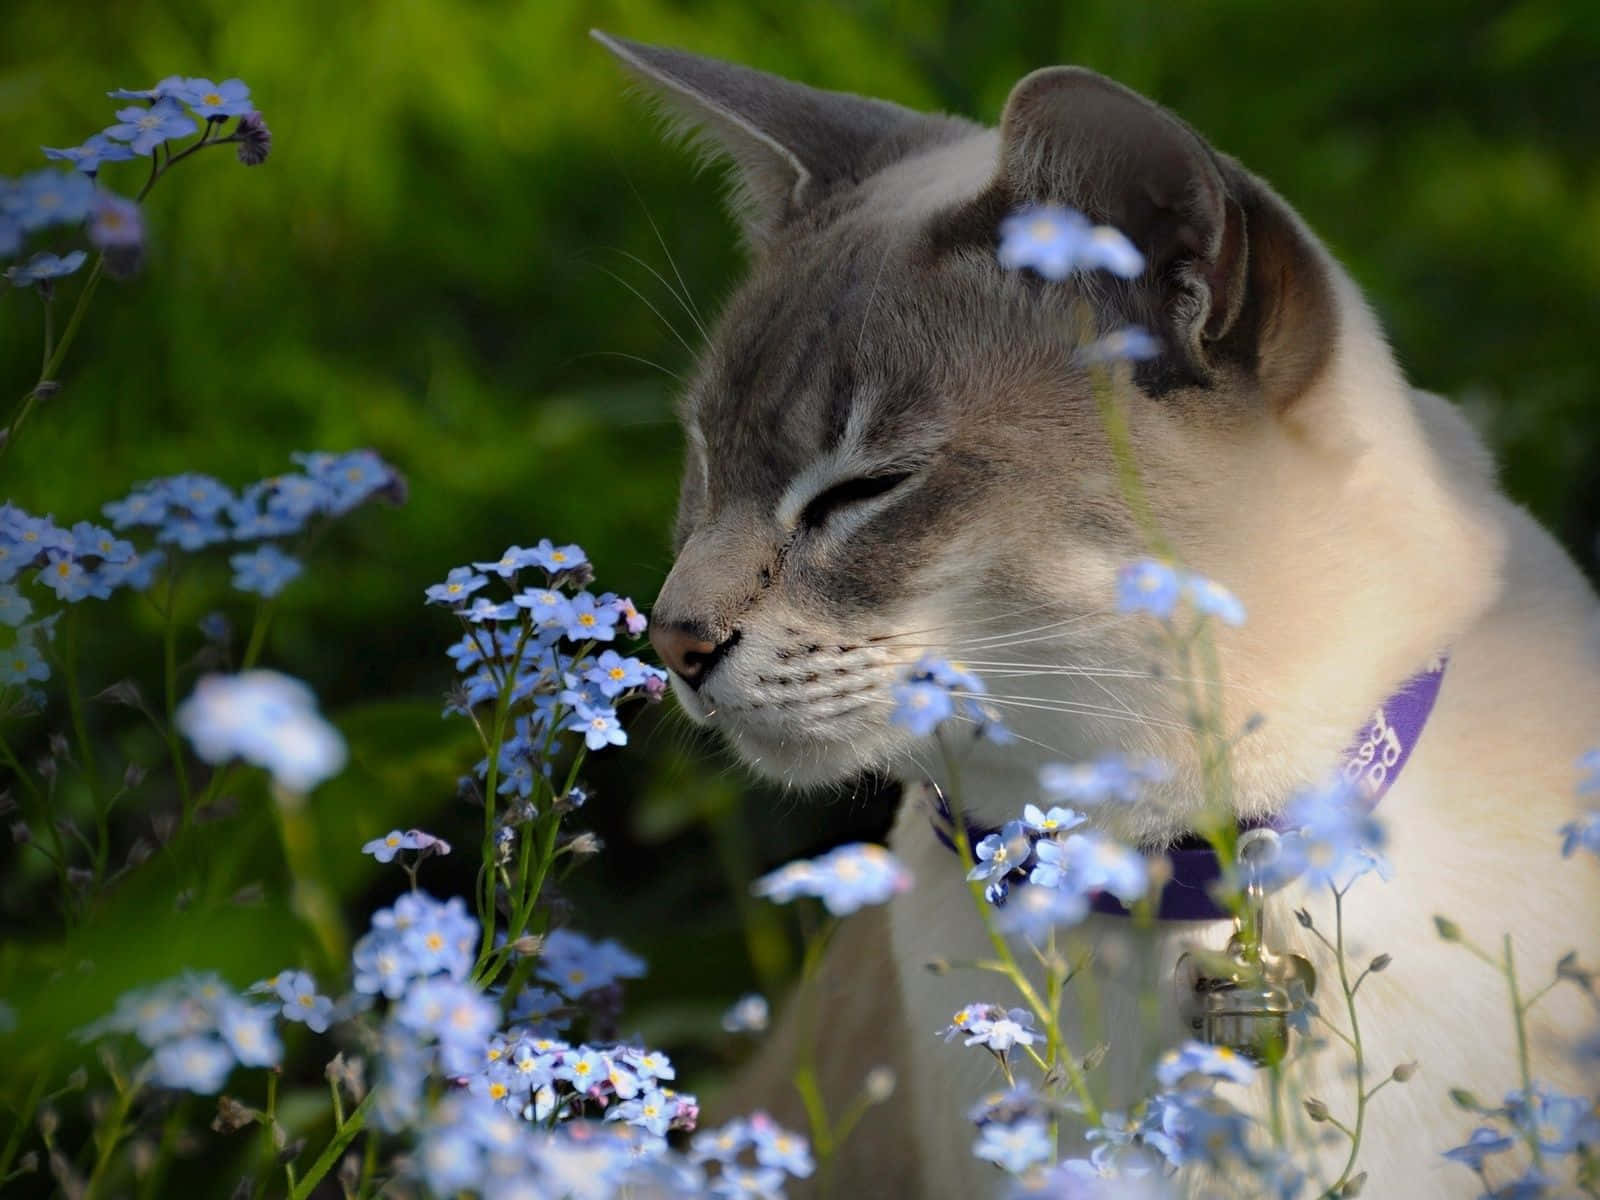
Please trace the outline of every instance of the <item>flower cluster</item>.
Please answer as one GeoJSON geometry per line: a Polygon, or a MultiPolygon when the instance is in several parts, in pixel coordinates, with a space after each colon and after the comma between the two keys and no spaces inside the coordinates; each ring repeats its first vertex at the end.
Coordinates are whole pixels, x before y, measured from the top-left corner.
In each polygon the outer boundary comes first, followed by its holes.
{"type": "Polygon", "coordinates": [[[1512,1089],[1499,1107],[1486,1108],[1469,1101],[1467,1105],[1488,1122],[1475,1128],[1464,1144],[1442,1152],[1442,1157],[1471,1169],[1484,1183],[1486,1194],[1537,1197],[1549,1195],[1555,1179],[1532,1164],[1515,1180],[1496,1190],[1489,1187],[1484,1166],[1490,1158],[1504,1153],[1520,1143],[1534,1150],[1553,1169],[1551,1160],[1575,1157],[1600,1147],[1600,1108],[1593,1099],[1566,1094],[1535,1081],[1530,1089],[1512,1089]]]}
{"type": "Polygon", "coordinates": [[[153,1052],[150,1065],[153,1080],[162,1087],[208,1094],[218,1093],[235,1066],[276,1067],[282,1059],[282,1044],[274,1025],[274,1006],[253,1003],[229,989],[219,977],[210,973],[192,973],[121,996],[113,1012],[81,1032],[84,1039],[96,1039],[111,1034],[131,1034],[153,1052]]]}
{"type": "MultiPolygon", "coordinates": [[[[617,707],[635,698],[657,699],[665,692],[666,672],[608,648],[594,655],[596,645],[617,639],[619,628],[635,638],[645,632],[646,620],[630,599],[607,592],[597,596],[584,589],[593,577],[586,555],[577,545],[557,546],[547,538],[530,548],[512,546],[497,560],[453,568],[442,582],[425,589],[427,602],[448,607],[466,626],[465,635],[448,652],[462,678],[448,711],[465,713],[505,697],[519,709],[512,736],[501,744],[495,766],[498,794],[527,798],[534,789],[535,774],[547,768],[555,732],[578,733],[588,751],[627,743],[617,707]],[[499,600],[482,593],[494,577],[510,595],[499,600]]],[[[480,779],[490,776],[487,758],[476,768],[480,779]]]]}
{"type": "Polygon", "coordinates": [[[1166,621],[1171,621],[1180,602],[1186,600],[1196,614],[1215,617],[1228,625],[1237,626],[1243,624],[1246,618],[1244,607],[1232,593],[1220,584],[1195,573],[1179,569],[1158,560],[1145,558],[1129,563],[1119,571],[1117,579],[1117,604],[1119,611],[1126,613],[1146,612],[1166,621]]]}
{"type": "Polygon", "coordinates": [[[281,788],[304,795],[343,768],[347,753],[343,737],[319,715],[314,694],[304,684],[280,673],[258,669],[231,676],[209,675],[200,679],[193,694],[176,711],[177,726],[193,743],[196,754],[205,762],[218,764],[238,758],[267,769],[281,788]]]}
{"type": "MultiPolygon", "coordinates": [[[[155,156],[155,177],[177,160],[208,144],[235,144],[240,162],[254,166],[265,160],[271,136],[251,101],[249,88],[236,78],[217,83],[207,79],[171,76],[149,89],[112,91],[111,98],[135,102],[115,112],[116,122],[74,147],[42,148],[45,158],[68,164],[69,170],[41,169],[14,179],[0,178],[0,260],[20,254],[30,235],[58,228],[83,228],[90,245],[104,253],[107,270],[127,275],[138,265],[144,234],[140,207],[102,186],[99,176],[104,165],[155,156]],[[173,150],[172,142],[200,133],[197,140],[181,150],[173,150]],[[237,117],[233,132],[224,133],[223,124],[237,117]]],[[[87,256],[82,249],[63,254],[43,249],[3,273],[14,287],[44,285],[80,269],[87,256]]]]}
{"type": "Polygon", "coordinates": [[[928,655],[919,660],[892,689],[894,704],[890,720],[918,737],[930,736],[944,721],[954,719],[971,723],[978,735],[1000,743],[1010,742],[1011,736],[984,700],[987,688],[977,675],[956,664],[928,655]]]}
{"type": "MultiPolygon", "coordinates": [[[[35,605],[17,584],[30,582],[49,590],[60,604],[72,605],[88,599],[108,599],[118,590],[148,591],[171,554],[199,551],[213,544],[283,538],[302,533],[313,518],[343,516],[373,498],[403,499],[405,485],[395,470],[369,449],[341,454],[309,453],[292,456],[303,470],[262,480],[237,492],[210,476],[188,473],[140,484],[127,496],[102,507],[111,529],[83,520],[65,529],[48,516],[33,516],[11,503],[0,504],[0,623],[17,630],[12,647],[0,653],[0,686],[45,681],[51,673],[43,652],[53,633],[49,618],[27,623],[35,605]],[[122,534],[148,528],[158,547],[141,546],[122,534]]],[[[301,563],[272,544],[265,545],[231,556],[235,588],[271,598],[302,571],[301,563]]]]}
{"type": "Polygon", "coordinates": [[[966,878],[986,883],[985,893],[990,902],[1005,908],[1000,920],[1003,930],[1037,940],[1054,927],[1076,923],[1088,914],[1091,899],[1099,892],[1108,892],[1127,904],[1142,898],[1149,884],[1149,867],[1142,855],[1093,830],[1076,831],[1088,820],[1084,814],[1058,805],[1044,811],[1032,804],[1025,806],[1022,820],[1013,820],[983,837],[973,849],[976,861],[966,878]],[[1032,885],[1013,899],[1012,888],[1024,881],[1032,885]]]}
{"type": "Polygon", "coordinates": [[[716,1197],[781,1196],[785,1177],[808,1178],[815,1168],[807,1140],[783,1129],[764,1113],[758,1111],[747,1118],[737,1118],[718,1128],[700,1132],[691,1140],[690,1160],[701,1165],[716,1164],[717,1174],[707,1184],[706,1193],[716,1197]]]}
{"type": "Polygon", "coordinates": [[[885,903],[894,895],[908,890],[912,883],[910,874],[886,848],[873,843],[851,843],[839,847],[815,859],[791,862],[755,881],[751,890],[756,895],[782,905],[802,896],[818,897],[833,916],[846,916],[865,906],[885,903]]]}

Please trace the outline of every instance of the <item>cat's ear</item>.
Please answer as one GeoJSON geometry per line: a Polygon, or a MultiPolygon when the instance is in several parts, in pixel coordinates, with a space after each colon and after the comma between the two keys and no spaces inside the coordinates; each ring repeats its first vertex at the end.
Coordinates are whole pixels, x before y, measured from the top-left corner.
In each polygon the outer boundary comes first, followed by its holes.
{"type": "Polygon", "coordinates": [[[760,71],[677,50],[645,45],[591,30],[591,34],[637,76],[680,131],[688,134],[710,157],[731,160],[734,170],[731,206],[752,248],[760,248],[784,222],[807,209],[837,185],[853,183],[959,124],[951,119],[926,116],[887,102],[810,88],[760,71]]]}
{"type": "Polygon", "coordinates": [[[1179,377],[1206,383],[1231,363],[1250,372],[1270,407],[1281,412],[1303,391],[1331,353],[1336,308],[1324,262],[1295,215],[1275,194],[1231,160],[1219,155],[1186,123],[1138,94],[1085,68],[1059,67],[1035,71],[1015,86],[1002,119],[1002,159],[998,187],[1015,203],[1063,202],[1125,232],[1146,256],[1146,271],[1134,285],[1137,303],[1131,315],[1157,324],[1179,377]]]}

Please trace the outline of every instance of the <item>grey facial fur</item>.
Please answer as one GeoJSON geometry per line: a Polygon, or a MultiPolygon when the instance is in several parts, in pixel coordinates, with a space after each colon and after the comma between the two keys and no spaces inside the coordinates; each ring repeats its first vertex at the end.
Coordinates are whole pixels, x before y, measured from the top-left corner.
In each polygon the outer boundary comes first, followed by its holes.
{"type": "Polygon", "coordinates": [[[754,766],[793,783],[831,782],[916,755],[914,740],[888,724],[896,675],[925,651],[951,653],[974,639],[1055,623],[1053,646],[1086,661],[1132,647],[1126,635],[1097,624],[1116,565],[1145,550],[1119,489],[1098,403],[1070,338],[1138,322],[1160,334],[1167,353],[1118,379],[1162,434],[1139,448],[1167,523],[1182,531],[1184,489],[1201,471],[1183,452],[1182,431],[1240,430],[1290,408],[1327,362],[1336,332],[1330,287],[1300,223],[1269,189],[1164,110],[1092,72],[1058,67],[1030,75],[1014,89],[998,135],[967,122],[805,87],[739,67],[598,35],[669,109],[735,164],[735,206],[754,256],[750,277],[726,305],[682,405],[689,445],[676,527],[678,558],[653,611],[654,636],[687,711],[720,727],[754,766]],[[1063,202],[1126,231],[1149,264],[1139,280],[1047,282],[1032,273],[1002,271],[995,258],[998,224],[1010,211],[1034,202],[1063,202]]]}

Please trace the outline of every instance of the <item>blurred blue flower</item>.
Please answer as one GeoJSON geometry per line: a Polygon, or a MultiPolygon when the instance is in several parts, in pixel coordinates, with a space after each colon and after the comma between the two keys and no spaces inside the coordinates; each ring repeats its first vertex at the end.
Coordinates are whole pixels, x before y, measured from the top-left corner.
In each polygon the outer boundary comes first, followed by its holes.
{"type": "Polygon", "coordinates": [[[167,503],[164,494],[157,488],[147,485],[137,489],[124,499],[102,505],[102,512],[118,530],[130,526],[158,526],[165,520],[167,503]]]}
{"type": "Polygon", "coordinates": [[[232,490],[213,477],[198,472],[189,472],[158,480],[146,487],[156,489],[169,506],[183,509],[196,517],[212,517],[221,513],[235,498],[232,490]]]}
{"type": "Polygon", "coordinates": [[[1296,794],[1281,817],[1281,827],[1286,830],[1280,840],[1278,859],[1262,867],[1263,883],[1272,887],[1302,876],[1308,886],[1315,888],[1329,886],[1342,890],[1371,870],[1387,878],[1388,866],[1379,853],[1385,843],[1384,829],[1347,782],[1340,780],[1296,794]]]}
{"type": "Polygon", "coordinates": [[[110,91],[106,94],[112,99],[144,101],[153,103],[164,98],[176,95],[184,83],[184,78],[175,74],[162,79],[150,89],[118,89],[110,91]]]}
{"type": "Polygon", "coordinates": [[[231,1002],[222,1006],[218,1015],[218,1030],[231,1052],[241,1065],[256,1067],[277,1066],[282,1057],[282,1044],[274,1028],[270,1011],[239,1002],[231,1002]]]}
{"type": "Polygon", "coordinates": [[[154,1057],[154,1080],[159,1086],[209,1095],[220,1091],[235,1063],[233,1056],[222,1042],[211,1036],[192,1036],[165,1043],[156,1050],[154,1057]]]}
{"type": "Polygon", "coordinates": [[[32,612],[31,602],[22,596],[13,583],[0,584],[0,624],[13,627],[20,626],[32,612]]]}
{"type": "Polygon", "coordinates": [[[1053,887],[1022,887],[1010,893],[1006,903],[996,915],[996,924],[1001,932],[1022,937],[1035,943],[1042,942],[1053,929],[1075,925],[1083,920],[1089,913],[1089,899],[1084,893],[1053,887]]]}
{"type": "Polygon", "coordinates": [[[1205,614],[1215,616],[1226,624],[1236,627],[1245,623],[1246,613],[1240,601],[1226,588],[1216,582],[1190,572],[1185,575],[1185,591],[1196,611],[1205,614]]]}
{"type": "Polygon", "coordinates": [[[641,686],[652,670],[637,658],[620,656],[615,650],[606,649],[585,669],[584,676],[596,686],[604,697],[611,698],[630,688],[641,686]]]}
{"type": "Polygon", "coordinates": [[[954,714],[954,703],[949,691],[931,681],[898,683],[892,687],[895,704],[890,717],[891,722],[906,729],[916,737],[930,736],[940,724],[954,714]]]}
{"type": "Polygon", "coordinates": [[[170,94],[183,101],[198,116],[211,120],[219,120],[231,117],[242,117],[253,110],[248,86],[236,78],[225,80],[219,84],[203,78],[186,78],[170,94]]]}
{"type": "Polygon", "coordinates": [[[1158,357],[1162,351],[1161,341],[1140,326],[1129,326],[1112,331],[1074,350],[1073,361],[1083,365],[1098,365],[1110,362],[1129,361],[1145,361],[1158,357]]]}
{"type": "Polygon", "coordinates": [[[180,705],[176,714],[178,727],[191,741],[199,758],[214,765],[237,757],[268,769],[279,784],[294,793],[305,793],[343,768],[346,757],[345,740],[317,713],[314,695],[301,682],[272,671],[256,670],[232,676],[210,675],[201,678],[191,696],[180,705]]]}
{"type": "Polygon", "coordinates": [[[1475,1129],[1464,1144],[1441,1153],[1443,1157],[1466,1166],[1475,1171],[1479,1171],[1488,1156],[1509,1150],[1515,1143],[1511,1137],[1490,1126],[1481,1126],[1475,1129]]]}
{"type": "Polygon", "coordinates": [[[769,1022],[770,1008],[766,999],[758,993],[750,993],[743,996],[721,1016],[721,1027],[729,1033],[760,1033],[765,1031],[769,1022]]]}
{"type": "Polygon", "coordinates": [[[25,287],[59,278],[73,273],[81,267],[86,258],[86,251],[76,250],[62,256],[46,251],[41,251],[31,256],[26,263],[12,266],[4,272],[6,278],[16,287],[25,287]]]}
{"type": "Polygon", "coordinates": [[[1577,819],[1562,826],[1559,831],[1563,836],[1562,857],[1569,857],[1581,847],[1600,857],[1600,809],[1592,808],[1582,813],[1577,819]]]}
{"type": "Polygon", "coordinates": [[[886,848],[872,843],[851,843],[837,848],[817,858],[791,863],[755,881],[751,889],[754,894],[782,904],[803,895],[818,897],[834,916],[846,916],[864,906],[881,904],[910,887],[911,875],[886,848]]]}
{"type": "Polygon", "coordinates": [[[1592,1146],[1600,1144],[1600,1114],[1594,1102],[1581,1096],[1569,1096],[1536,1082],[1530,1092],[1514,1091],[1506,1096],[1506,1111],[1513,1124],[1538,1144],[1543,1153],[1556,1156],[1574,1153],[1580,1144],[1592,1146]]]}
{"type": "Polygon", "coordinates": [[[566,995],[575,999],[590,991],[607,987],[621,980],[642,977],[646,971],[644,961],[611,939],[597,942],[573,930],[562,928],[547,933],[536,974],[542,979],[554,985],[566,995]]]}
{"type": "Polygon", "coordinates": [[[796,1178],[808,1178],[814,1173],[815,1165],[807,1139],[784,1129],[763,1112],[751,1114],[748,1126],[749,1135],[757,1161],[763,1167],[779,1169],[796,1178]]]}
{"type": "Polygon", "coordinates": [[[22,230],[14,218],[3,206],[5,181],[0,181],[0,258],[12,257],[20,250],[22,243],[22,230]]]}
{"type": "Polygon", "coordinates": [[[73,525],[70,531],[72,552],[79,556],[97,557],[107,562],[117,563],[127,561],[134,556],[133,543],[118,538],[111,532],[86,521],[80,521],[73,525]]]}
{"type": "Polygon", "coordinates": [[[1126,613],[1147,612],[1164,620],[1171,617],[1179,595],[1180,581],[1178,573],[1168,564],[1149,558],[1134,561],[1119,569],[1117,580],[1117,606],[1119,611],[1126,613]]]}
{"type": "Polygon", "coordinates": [[[221,524],[206,516],[169,515],[156,534],[157,541],[167,544],[175,544],[182,550],[193,552],[229,540],[229,533],[221,524]]]}
{"type": "Polygon", "coordinates": [[[1157,1063],[1156,1076],[1162,1086],[1169,1089],[1176,1087],[1191,1075],[1199,1075],[1209,1079],[1224,1080],[1247,1085],[1254,1081],[1256,1073],[1255,1066],[1227,1046],[1216,1046],[1192,1040],[1177,1049],[1168,1051],[1157,1063]]]}
{"type": "Polygon", "coordinates": [[[9,214],[24,232],[33,232],[56,226],[79,224],[87,218],[95,191],[93,182],[80,173],[45,168],[22,175],[17,181],[9,203],[9,214]]]}
{"type": "Polygon", "coordinates": [[[8,685],[47,681],[50,677],[50,668],[33,641],[19,636],[15,643],[0,654],[0,684],[8,685]]]}
{"type": "Polygon", "coordinates": [[[1125,903],[1132,903],[1144,895],[1149,881],[1148,863],[1142,854],[1098,832],[1070,834],[1063,843],[1041,841],[1034,851],[1042,865],[1053,868],[1056,877],[1048,885],[1088,894],[1106,890],[1125,903]]]}
{"type": "Polygon", "coordinates": [[[53,160],[70,162],[78,171],[88,175],[94,175],[104,163],[126,161],[135,157],[133,150],[127,145],[111,140],[102,133],[92,136],[79,146],[67,148],[41,148],[45,157],[53,160]]]}
{"type": "Polygon", "coordinates": [[[1110,225],[1098,225],[1091,228],[1083,239],[1079,254],[1079,266],[1086,269],[1102,269],[1123,279],[1133,279],[1142,273],[1144,266],[1143,255],[1126,235],[1110,225]]]}
{"type": "Polygon", "coordinates": [[[98,572],[103,582],[112,587],[126,587],[139,592],[150,587],[154,581],[155,572],[165,560],[165,555],[158,550],[142,554],[135,552],[122,560],[103,564],[98,572]]]}
{"type": "Polygon", "coordinates": [[[1081,213],[1058,206],[1045,205],[1024,209],[1005,218],[1000,225],[998,258],[1002,267],[1013,270],[1031,268],[1047,279],[1061,281],[1078,268],[1092,225],[1081,213]]]}
{"type": "Polygon", "coordinates": [[[92,595],[103,598],[109,594],[109,588],[99,581],[76,559],[66,552],[54,550],[48,552],[48,564],[39,571],[37,578],[38,582],[50,588],[61,601],[73,604],[92,595]]]}
{"type": "Polygon", "coordinates": [[[156,147],[170,140],[187,136],[196,132],[197,127],[193,119],[185,113],[177,101],[169,95],[156,100],[149,108],[130,107],[116,111],[118,123],[103,131],[106,137],[129,144],[136,155],[150,156],[156,147]]]}
{"type": "Polygon", "coordinates": [[[1025,1118],[1010,1125],[991,1123],[982,1127],[979,1138],[973,1148],[973,1154],[980,1159],[994,1163],[1012,1174],[1019,1174],[1031,1167],[1054,1157],[1055,1147],[1046,1122],[1037,1118],[1025,1118]]]}
{"type": "Polygon", "coordinates": [[[270,598],[279,594],[287,584],[303,572],[302,563],[270,544],[264,544],[252,552],[230,555],[229,562],[234,571],[232,583],[236,589],[270,598]]]}
{"type": "MultiPolygon", "coordinates": [[[[97,191],[92,205],[88,236],[92,245],[109,254],[140,249],[144,240],[144,228],[142,211],[137,203],[101,189],[97,191]]],[[[122,260],[129,265],[136,265],[136,257],[122,260]]]]}

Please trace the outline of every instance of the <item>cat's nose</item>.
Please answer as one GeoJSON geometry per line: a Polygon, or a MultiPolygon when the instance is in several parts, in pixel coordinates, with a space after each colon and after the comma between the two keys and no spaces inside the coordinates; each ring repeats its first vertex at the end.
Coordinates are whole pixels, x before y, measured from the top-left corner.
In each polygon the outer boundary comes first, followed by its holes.
{"type": "Polygon", "coordinates": [[[650,632],[650,641],[663,662],[692,688],[698,689],[712,669],[737,639],[737,633],[719,644],[705,640],[698,630],[685,624],[664,622],[653,625],[650,632]]]}

